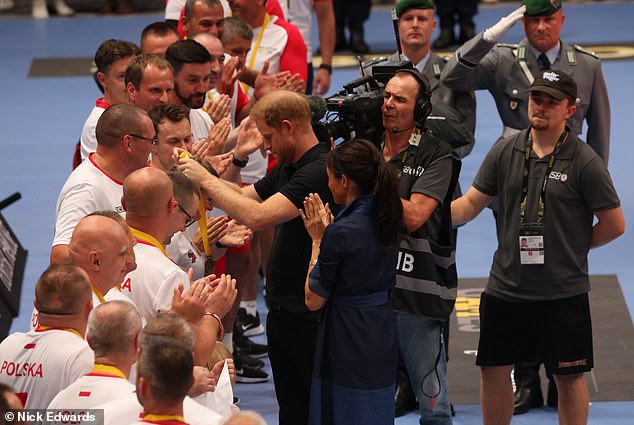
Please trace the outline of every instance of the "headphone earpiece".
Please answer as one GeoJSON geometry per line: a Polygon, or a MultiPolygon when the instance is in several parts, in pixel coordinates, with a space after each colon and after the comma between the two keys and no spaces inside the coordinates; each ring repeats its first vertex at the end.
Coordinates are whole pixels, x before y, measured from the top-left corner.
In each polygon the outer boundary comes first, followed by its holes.
{"type": "Polygon", "coordinates": [[[424,75],[417,70],[413,69],[400,69],[394,74],[402,73],[406,73],[413,76],[417,81],[420,87],[422,86],[423,95],[417,97],[414,110],[414,120],[419,127],[423,125],[426,119],[431,112],[432,108],[431,99],[431,91],[428,82],[424,75]]]}

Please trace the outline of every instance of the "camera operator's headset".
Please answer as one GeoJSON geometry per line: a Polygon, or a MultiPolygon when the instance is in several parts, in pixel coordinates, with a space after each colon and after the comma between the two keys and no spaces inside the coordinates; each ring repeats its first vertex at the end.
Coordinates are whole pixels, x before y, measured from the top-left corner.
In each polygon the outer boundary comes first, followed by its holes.
{"type": "Polygon", "coordinates": [[[419,84],[419,94],[422,87],[422,95],[417,95],[414,111],[414,120],[416,124],[416,127],[422,127],[426,119],[431,112],[432,108],[431,99],[431,90],[425,76],[416,69],[400,69],[394,74],[405,73],[413,76],[419,84]]]}

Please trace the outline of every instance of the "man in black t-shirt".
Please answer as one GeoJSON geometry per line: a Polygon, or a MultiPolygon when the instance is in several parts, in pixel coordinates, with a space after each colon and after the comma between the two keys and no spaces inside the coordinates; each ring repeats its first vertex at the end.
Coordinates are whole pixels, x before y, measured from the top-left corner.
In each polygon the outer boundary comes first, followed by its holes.
{"type": "Polygon", "coordinates": [[[182,171],[211,195],[218,206],[238,221],[256,231],[274,225],[275,235],[267,270],[267,300],[270,310],[267,319],[267,333],[269,352],[278,402],[280,407],[279,424],[307,424],[318,312],[309,312],[304,303],[304,287],[311,251],[311,241],[299,216],[305,198],[310,193],[318,193],[321,198],[332,205],[332,196],[329,190],[325,164],[327,145],[319,142],[312,130],[309,104],[304,97],[292,92],[279,90],[265,96],[252,108],[251,115],[264,139],[264,145],[275,158],[278,165],[265,177],[253,185],[240,188],[211,175],[191,160],[180,159],[182,171]]]}

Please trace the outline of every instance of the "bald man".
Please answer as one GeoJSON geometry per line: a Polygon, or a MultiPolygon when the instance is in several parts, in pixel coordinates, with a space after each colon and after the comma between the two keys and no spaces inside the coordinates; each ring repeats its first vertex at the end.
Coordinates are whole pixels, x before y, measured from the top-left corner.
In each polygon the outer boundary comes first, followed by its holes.
{"type": "MultiPolygon", "coordinates": [[[[179,286],[189,289],[191,283],[187,274],[169,259],[164,248],[175,232],[184,230],[189,223],[193,223],[198,216],[198,196],[192,184],[189,193],[179,195],[180,203],[174,197],[173,183],[164,171],[154,167],[149,167],[132,173],[124,182],[123,193],[123,203],[127,213],[126,219],[138,243],[134,248],[137,262],[137,269],[127,274],[121,287],[122,292],[127,295],[136,303],[143,318],[149,320],[160,313],[171,309],[179,286]]],[[[194,282],[195,288],[199,285],[215,285],[214,289],[205,302],[206,311],[202,318],[187,318],[196,322],[197,337],[196,364],[204,364],[208,359],[217,336],[222,334],[220,320],[227,312],[236,297],[235,282],[230,276],[223,276],[219,279],[212,275],[194,282]]]]}
{"type": "MultiPolygon", "coordinates": [[[[118,214],[112,211],[95,212],[83,218],[74,229],[69,245],[69,253],[72,264],[81,268],[89,275],[93,297],[93,305],[96,306],[110,299],[120,299],[132,303],[130,299],[120,293],[118,286],[123,280],[124,275],[136,268],[135,258],[133,248],[135,241],[131,236],[128,226],[118,214]]],[[[32,330],[38,326],[38,311],[34,308],[30,325],[32,330]]]]}
{"type": "Polygon", "coordinates": [[[35,291],[35,307],[40,311],[38,328],[27,333],[15,333],[6,338],[0,345],[0,382],[12,386],[23,403],[26,409],[45,409],[56,394],[89,370],[93,364],[93,353],[84,339],[88,317],[92,308],[91,288],[88,276],[82,269],[71,265],[52,265],[44,272],[36,284],[35,291]]]}
{"type": "Polygon", "coordinates": [[[55,231],[50,260],[51,264],[70,263],[70,256],[68,247],[74,228],[81,219],[94,211],[107,210],[123,213],[121,205],[122,183],[126,176],[133,171],[146,166],[149,154],[153,147],[156,135],[153,123],[145,111],[127,104],[118,104],[110,106],[100,117],[96,127],[97,151],[89,155],[88,159],[73,171],[64,185],[57,200],[55,231]]]}
{"type": "Polygon", "coordinates": [[[126,220],[138,244],[134,247],[137,263],[137,269],[127,274],[123,280],[122,292],[130,297],[138,306],[141,314],[147,321],[160,312],[169,310],[172,303],[173,291],[180,283],[189,287],[189,280],[185,272],[176,266],[166,255],[164,248],[176,231],[184,230],[191,217],[197,216],[197,202],[191,201],[189,205],[180,205],[174,197],[172,183],[166,173],[154,166],[133,172],[124,182],[123,201],[126,212],[126,220]]]}

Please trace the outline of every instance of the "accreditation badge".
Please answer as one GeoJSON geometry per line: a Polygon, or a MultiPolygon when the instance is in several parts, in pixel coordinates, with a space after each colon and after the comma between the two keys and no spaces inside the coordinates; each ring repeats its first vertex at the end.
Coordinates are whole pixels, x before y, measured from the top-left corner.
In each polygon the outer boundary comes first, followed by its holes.
{"type": "Polygon", "coordinates": [[[536,225],[530,226],[526,225],[524,226],[520,226],[519,233],[519,243],[520,261],[522,265],[537,264],[544,264],[544,249],[543,226],[536,225]]]}

